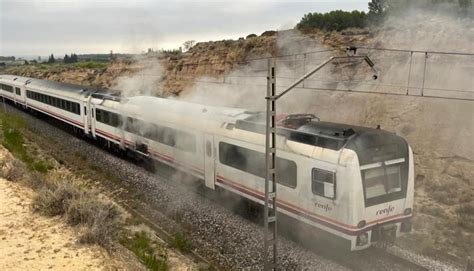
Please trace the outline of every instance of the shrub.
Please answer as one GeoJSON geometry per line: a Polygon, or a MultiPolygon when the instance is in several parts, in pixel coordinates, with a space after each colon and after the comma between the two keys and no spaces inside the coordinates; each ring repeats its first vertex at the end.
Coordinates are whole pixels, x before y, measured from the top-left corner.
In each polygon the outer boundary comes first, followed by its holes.
{"type": "Polygon", "coordinates": [[[79,62],[71,64],[78,68],[97,69],[106,69],[109,65],[109,63],[100,61],[85,61],[83,62],[79,62]]]}
{"type": "Polygon", "coordinates": [[[107,220],[107,215],[102,211],[94,215],[92,224],[86,225],[84,230],[81,236],[79,241],[82,243],[93,244],[97,244],[102,246],[106,248],[110,248],[113,242],[117,237],[120,230],[120,226],[119,220],[107,220]]]}
{"type": "Polygon", "coordinates": [[[320,29],[328,31],[334,31],[332,30],[340,31],[352,27],[358,28],[362,28],[366,26],[367,22],[367,16],[365,12],[356,11],[348,12],[340,10],[336,10],[328,13],[309,13],[305,15],[297,25],[297,28],[301,30],[315,29],[320,29]]]}
{"type": "Polygon", "coordinates": [[[277,31],[271,30],[267,31],[266,31],[261,34],[261,36],[266,37],[273,36],[277,34],[277,31]]]}
{"type": "Polygon", "coordinates": [[[85,226],[82,234],[79,242],[86,243],[98,244],[108,248],[116,238],[121,228],[121,216],[117,207],[110,202],[98,198],[98,195],[90,192],[83,192],[70,199],[67,205],[67,209],[65,214],[67,222],[71,225],[81,225],[85,226]]]}
{"type": "Polygon", "coordinates": [[[151,241],[144,232],[134,234],[133,238],[122,239],[120,243],[133,252],[138,258],[142,260],[145,265],[148,269],[153,270],[159,271],[168,269],[167,262],[167,255],[165,254],[160,255],[160,257],[156,257],[154,248],[151,241]]]}
{"type": "Polygon", "coordinates": [[[25,176],[26,172],[25,167],[23,163],[16,159],[14,159],[9,164],[6,160],[2,161],[1,160],[0,168],[1,166],[0,177],[1,177],[7,180],[12,181],[17,181],[21,179],[25,176]]]}
{"type": "Polygon", "coordinates": [[[187,252],[191,250],[191,245],[187,239],[186,240],[185,236],[179,233],[175,235],[172,241],[172,245],[179,250],[183,252],[187,252]]]}
{"type": "Polygon", "coordinates": [[[32,206],[34,210],[42,214],[49,216],[64,215],[68,209],[71,199],[76,198],[80,196],[82,192],[78,188],[67,182],[58,182],[52,183],[41,188],[33,199],[32,206]]]}
{"type": "Polygon", "coordinates": [[[255,34],[250,34],[246,36],[246,39],[253,38],[257,37],[257,35],[255,34]]]}
{"type": "Polygon", "coordinates": [[[80,238],[80,242],[98,244],[108,248],[116,238],[121,228],[121,215],[117,207],[113,204],[104,200],[99,199],[97,194],[83,190],[83,189],[69,182],[54,182],[43,186],[34,197],[32,205],[34,210],[48,216],[64,215],[69,225],[79,225],[83,226],[83,233],[80,238]]]}
{"type": "Polygon", "coordinates": [[[40,160],[40,161],[33,162],[32,167],[35,171],[42,173],[47,173],[48,171],[48,170],[52,169],[52,166],[50,165],[45,161],[40,160]]]}
{"type": "Polygon", "coordinates": [[[24,180],[24,181],[27,185],[35,190],[38,190],[39,188],[44,186],[44,176],[37,172],[30,172],[24,180]]]}

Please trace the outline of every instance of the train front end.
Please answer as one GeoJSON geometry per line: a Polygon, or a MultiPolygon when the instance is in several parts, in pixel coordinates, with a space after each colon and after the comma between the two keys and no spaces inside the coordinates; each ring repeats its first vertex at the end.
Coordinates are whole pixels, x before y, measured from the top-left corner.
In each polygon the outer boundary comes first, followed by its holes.
{"type": "Polygon", "coordinates": [[[359,204],[356,212],[358,218],[357,231],[352,244],[351,250],[360,250],[374,244],[389,244],[394,242],[396,238],[403,234],[411,231],[412,227],[411,219],[413,210],[414,182],[413,152],[405,140],[395,134],[381,130],[371,129],[363,132],[347,144],[346,148],[354,150],[358,156],[359,168],[355,174],[360,181],[354,188],[360,193],[356,193],[359,204]]]}

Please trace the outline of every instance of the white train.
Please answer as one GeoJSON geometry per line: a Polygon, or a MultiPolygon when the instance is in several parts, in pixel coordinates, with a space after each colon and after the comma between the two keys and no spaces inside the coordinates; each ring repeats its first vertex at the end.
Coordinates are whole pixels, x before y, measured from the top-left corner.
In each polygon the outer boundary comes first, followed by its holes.
{"type": "MultiPolygon", "coordinates": [[[[123,98],[81,86],[9,75],[0,75],[0,95],[26,109],[43,113],[71,125],[86,135],[103,142],[112,148],[128,149],[198,176],[209,189],[221,188],[262,204],[264,195],[264,114],[241,109],[212,107],[167,99],[143,96],[123,98]]],[[[352,250],[360,250],[380,241],[395,238],[411,229],[414,188],[413,153],[406,141],[397,135],[382,130],[320,121],[309,115],[289,115],[279,121],[277,176],[278,186],[278,206],[279,214],[305,225],[333,241],[352,250]]]]}

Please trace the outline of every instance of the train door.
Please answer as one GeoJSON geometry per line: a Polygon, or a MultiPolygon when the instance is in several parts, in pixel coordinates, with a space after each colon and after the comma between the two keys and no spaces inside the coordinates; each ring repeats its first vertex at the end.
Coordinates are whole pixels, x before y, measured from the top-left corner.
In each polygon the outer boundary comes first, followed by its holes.
{"type": "Polygon", "coordinates": [[[209,134],[204,134],[204,174],[205,184],[208,188],[215,189],[215,158],[216,154],[214,150],[214,136],[209,134]]]}
{"type": "Polygon", "coordinates": [[[96,119],[95,121],[96,115],[96,109],[95,105],[90,102],[88,104],[90,109],[89,111],[90,113],[88,117],[89,122],[90,120],[91,133],[93,138],[96,138],[96,132],[95,134],[96,129],[95,124],[96,126],[96,119]]]}
{"type": "Polygon", "coordinates": [[[84,131],[86,135],[88,135],[92,133],[92,112],[91,97],[90,95],[84,99],[83,109],[84,111],[84,131]]]}

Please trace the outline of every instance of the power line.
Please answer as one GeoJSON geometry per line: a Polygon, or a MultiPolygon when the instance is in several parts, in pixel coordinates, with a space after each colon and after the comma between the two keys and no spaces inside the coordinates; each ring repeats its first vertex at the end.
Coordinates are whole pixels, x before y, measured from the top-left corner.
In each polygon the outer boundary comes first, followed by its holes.
{"type": "Polygon", "coordinates": [[[353,46],[358,49],[363,49],[379,51],[386,51],[399,52],[414,53],[433,54],[452,55],[470,56],[474,56],[474,53],[456,52],[436,51],[427,51],[415,50],[401,49],[383,48],[373,47],[357,46],[353,46]]]}
{"type": "MultiPolygon", "coordinates": [[[[435,95],[419,95],[411,93],[404,93],[373,91],[368,91],[352,89],[346,88],[347,89],[337,88],[311,87],[304,86],[306,87],[296,87],[297,89],[318,90],[352,93],[377,94],[381,95],[404,96],[426,98],[446,99],[451,100],[474,101],[474,98],[454,97],[443,96],[435,95]]],[[[210,84],[232,86],[259,87],[263,88],[267,86],[263,84],[235,83],[231,83],[212,81],[190,80],[179,81],[181,82],[194,83],[201,83],[210,84]]],[[[452,92],[471,93],[474,95],[474,91],[459,90],[451,89],[447,89],[425,88],[425,90],[452,92]]],[[[384,86],[404,88],[407,86],[396,85],[382,84],[370,84],[377,86],[384,86]]],[[[410,89],[417,89],[421,90],[421,87],[410,87],[410,89]]],[[[285,88],[288,86],[279,86],[276,88],[285,88]]],[[[339,81],[332,81],[335,82],[341,82],[339,81]]]]}

